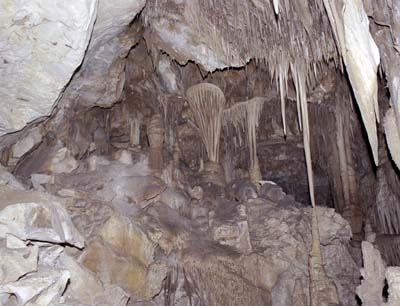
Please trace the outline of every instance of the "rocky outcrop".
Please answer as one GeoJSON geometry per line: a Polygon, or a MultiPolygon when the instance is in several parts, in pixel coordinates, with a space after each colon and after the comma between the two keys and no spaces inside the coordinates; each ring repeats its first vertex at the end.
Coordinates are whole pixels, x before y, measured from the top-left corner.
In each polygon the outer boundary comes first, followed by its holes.
{"type": "Polygon", "coordinates": [[[38,192],[22,191],[16,191],[3,186],[0,189],[1,208],[0,215],[0,239],[5,239],[7,235],[13,235],[23,240],[36,240],[44,242],[59,243],[66,243],[81,248],[84,246],[84,239],[73,225],[67,212],[63,207],[62,200],[50,195],[38,192]]]}

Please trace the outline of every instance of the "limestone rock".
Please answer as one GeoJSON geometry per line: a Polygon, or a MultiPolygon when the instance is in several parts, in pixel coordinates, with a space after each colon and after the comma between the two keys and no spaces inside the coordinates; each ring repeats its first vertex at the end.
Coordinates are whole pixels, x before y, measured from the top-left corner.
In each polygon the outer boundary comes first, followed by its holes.
{"type": "Polygon", "coordinates": [[[231,50],[230,57],[223,49],[221,45],[219,49],[213,44],[211,36],[223,40],[215,28],[210,24],[202,24],[206,28],[199,31],[196,25],[200,23],[201,16],[196,13],[196,1],[188,1],[182,2],[175,0],[168,3],[170,8],[175,7],[178,9],[160,9],[147,12],[148,21],[148,25],[151,30],[147,35],[159,48],[164,50],[182,64],[186,63],[189,60],[193,60],[209,71],[212,71],[219,68],[244,66],[246,60],[242,58],[239,50],[231,50]],[[170,18],[173,18],[178,25],[179,31],[174,31],[168,27],[170,18]]]}
{"type": "Polygon", "coordinates": [[[231,246],[235,248],[239,251],[247,254],[251,252],[252,250],[249,233],[248,225],[247,221],[240,221],[235,224],[223,224],[219,226],[215,224],[212,229],[213,233],[213,239],[217,241],[221,244],[231,246]]]}
{"type": "Polygon", "coordinates": [[[8,163],[15,165],[18,160],[25,154],[28,152],[42,141],[42,133],[40,128],[38,127],[37,127],[30,130],[29,131],[25,136],[19,139],[16,143],[11,146],[11,157],[10,155],[11,161],[8,163]]]}
{"type": "Polygon", "coordinates": [[[180,190],[171,187],[167,187],[160,195],[159,200],[160,201],[166,204],[171,208],[177,210],[182,209],[189,204],[189,198],[180,190]]]}
{"type": "Polygon", "coordinates": [[[193,199],[198,200],[202,200],[204,195],[204,192],[201,186],[194,186],[194,187],[190,189],[190,195],[193,199]]]}
{"type": "Polygon", "coordinates": [[[258,197],[257,190],[257,186],[246,179],[238,179],[230,182],[226,188],[226,192],[228,193],[228,197],[231,199],[244,202],[250,199],[255,199],[258,197]]]}
{"type": "Polygon", "coordinates": [[[25,190],[25,189],[21,183],[10,173],[2,166],[0,164],[0,186],[7,186],[15,190],[25,190]]]}
{"type": "Polygon", "coordinates": [[[39,254],[39,259],[38,261],[39,265],[50,267],[54,267],[57,265],[60,255],[64,252],[64,248],[61,246],[57,245],[53,245],[48,247],[42,248],[39,254]]]}
{"type": "MultiPolygon", "coordinates": [[[[400,154],[399,131],[398,132],[395,115],[393,108],[392,108],[387,111],[387,112],[385,116],[384,123],[385,132],[388,145],[388,146],[390,150],[391,156],[397,167],[400,168],[400,162],[399,158],[400,154]]],[[[399,93],[396,95],[400,96],[400,80],[398,77],[396,80],[397,89],[399,93]]]]}
{"type": "Polygon", "coordinates": [[[118,0],[111,3],[106,0],[98,0],[97,20],[94,26],[93,33],[86,55],[79,72],[74,76],[61,101],[60,104],[64,106],[71,103],[87,107],[92,107],[96,105],[104,107],[109,107],[120,99],[123,89],[125,81],[125,69],[126,57],[132,47],[138,39],[135,30],[129,27],[130,23],[134,20],[135,16],[142,10],[145,4],[146,0],[118,0]]]}
{"type": "Polygon", "coordinates": [[[377,100],[377,93],[378,89],[377,78],[377,71],[380,60],[380,56],[378,48],[370,33],[368,17],[364,9],[363,1],[359,0],[353,1],[348,0],[340,1],[337,0],[333,1],[323,1],[328,14],[329,19],[335,34],[335,38],[348,72],[353,91],[357,101],[368,136],[369,141],[373,154],[375,164],[378,164],[378,145],[376,121],[379,121],[379,110],[377,100]]]}
{"type": "MultiPolygon", "coordinates": [[[[311,245],[311,223],[309,209],[293,204],[282,205],[258,198],[239,205],[234,202],[220,202],[216,209],[212,228],[231,225],[237,222],[248,220],[249,239],[253,250],[250,254],[225,245],[211,245],[204,240],[189,238],[183,253],[184,258],[179,262],[183,267],[186,279],[184,287],[189,288],[185,294],[191,293],[191,300],[196,300],[207,305],[261,305],[288,306],[309,305],[309,272],[308,268],[309,252],[311,245]],[[224,289],[220,287],[220,283],[225,285],[224,289]],[[208,284],[213,284],[212,289],[208,284]]],[[[357,267],[347,250],[346,245],[352,235],[348,223],[330,209],[320,207],[317,214],[324,220],[323,226],[327,228],[322,233],[322,253],[332,265],[325,265],[329,280],[334,282],[338,290],[340,302],[344,305],[355,306],[354,293],[358,278],[357,267]],[[339,254],[342,260],[334,261],[329,259],[339,254]],[[345,280],[342,275],[348,275],[345,280]]],[[[176,292],[176,296],[183,296],[183,292],[176,292]]]]}
{"type": "Polygon", "coordinates": [[[24,248],[27,246],[27,242],[24,241],[18,238],[13,235],[9,234],[6,234],[6,247],[9,249],[19,249],[24,248]]]}
{"type": "Polygon", "coordinates": [[[332,241],[332,239],[336,239],[345,240],[349,239],[352,235],[351,228],[347,221],[340,215],[336,213],[334,209],[330,208],[316,207],[317,212],[319,229],[320,239],[322,245],[329,245],[332,241]],[[327,223],[330,226],[326,226],[327,223]]]}
{"type": "Polygon", "coordinates": [[[96,10],[97,0],[77,0],[73,5],[62,1],[30,1],[22,4],[13,0],[2,1],[0,9],[2,11],[1,20],[0,44],[2,48],[2,60],[0,64],[1,77],[0,82],[0,93],[3,98],[1,104],[2,113],[0,117],[0,135],[21,129],[28,123],[39,117],[49,115],[62,90],[70,79],[74,71],[81,63],[90,38],[94,22],[96,18],[96,10]]]}
{"type": "Polygon", "coordinates": [[[128,165],[132,165],[133,163],[132,157],[132,153],[130,151],[126,150],[119,150],[113,154],[113,158],[114,160],[118,160],[120,163],[128,165]]]}
{"type": "Polygon", "coordinates": [[[400,267],[388,267],[385,274],[389,288],[388,290],[389,292],[389,297],[387,306],[395,306],[400,304],[400,267]]]}
{"type": "Polygon", "coordinates": [[[33,173],[32,175],[31,173],[31,181],[34,188],[34,189],[39,190],[43,190],[43,189],[42,185],[55,182],[54,181],[54,177],[50,175],[37,173],[33,173]]]}
{"type": "Polygon", "coordinates": [[[78,167],[78,163],[69,150],[65,147],[64,147],[56,151],[54,155],[50,156],[49,159],[43,166],[44,171],[51,173],[69,173],[76,169],[78,167]]]}
{"type": "Polygon", "coordinates": [[[143,207],[153,200],[159,195],[166,189],[166,185],[162,180],[155,177],[148,176],[146,177],[119,177],[115,179],[111,187],[116,194],[119,199],[125,197],[134,204],[137,204],[143,207]]]}
{"type": "Polygon", "coordinates": [[[0,256],[1,260],[0,265],[0,284],[17,281],[21,277],[30,272],[37,271],[38,246],[34,246],[32,247],[20,248],[18,249],[0,248],[0,256]]]}
{"type": "Polygon", "coordinates": [[[145,4],[145,0],[118,1],[111,4],[104,0],[81,0],[73,5],[66,4],[62,1],[48,1],[44,3],[35,0],[21,6],[19,2],[9,0],[1,6],[3,27],[0,33],[0,45],[8,46],[3,53],[4,60],[0,63],[2,96],[6,97],[1,107],[4,111],[0,118],[0,135],[19,130],[31,121],[50,114],[61,93],[76,69],[81,63],[88,48],[79,76],[74,76],[63,98],[70,101],[77,99],[77,89],[82,89],[85,94],[77,103],[83,104],[109,106],[120,98],[125,80],[124,76],[125,58],[136,38],[132,37],[132,33],[124,34],[130,23],[145,4]]]}
{"type": "Polygon", "coordinates": [[[108,281],[121,287],[129,293],[144,299],[148,300],[155,296],[161,289],[162,282],[166,275],[167,271],[166,263],[159,261],[154,262],[147,266],[134,257],[124,257],[117,254],[108,246],[102,242],[98,241],[92,243],[86,248],[82,258],[82,264],[98,275],[104,281],[108,281]]]}
{"type": "Polygon", "coordinates": [[[107,286],[104,291],[104,293],[99,296],[94,297],[94,305],[115,306],[126,306],[129,300],[130,300],[130,296],[121,288],[117,286],[107,286]]]}
{"type": "Polygon", "coordinates": [[[166,56],[163,56],[160,60],[158,64],[158,70],[163,81],[163,82],[166,86],[169,93],[173,93],[177,91],[178,89],[177,81],[176,79],[177,77],[172,68],[170,64],[170,62],[166,56]]]}
{"type": "Polygon", "coordinates": [[[153,233],[146,234],[148,230],[145,225],[136,224],[125,217],[114,213],[98,231],[98,239],[88,244],[81,258],[82,264],[91,271],[96,273],[104,283],[117,285],[124,289],[127,293],[143,299],[149,300],[159,292],[161,288],[161,284],[166,275],[168,267],[165,261],[155,260],[155,255],[157,242],[149,238],[157,240],[153,233]]]}
{"type": "Polygon", "coordinates": [[[60,298],[65,288],[70,275],[68,271],[64,270],[49,270],[45,269],[39,272],[27,276],[15,282],[11,282],[0,285],[0,302],[7,304],[9,299],[14,295],[17,299],[18,305],[28,305],[26,306],[43,305],[45,306],[60,303],[60,298]]]}
{"type": "Polygon", "coordinates": [[[69,271],[70,275],[70,283],[68,286],[65,294],[67,298],[78,301],[84,304],[92,305],[96,296],[104,293],[104,289],[101,283],[95,275],[90,271],[82,266],[73,258],[65,254],[62,254],[57,264],[58,266],[63,268],[69,271]]]}
{"type": "Polygon", "coordinates": [[[109,165],[110,163],[110,161],[109,161],[103,157],[98,156],[94,155],[93,155],[89,157],[88,161],[88,165],[89,171],[94,171],[100,166],[109,165]]]}
{"type": "Polygon", "coordinates": [[[129,219],[122,216],[113,215],[104,225],[99,232],[100,237],[109,245],[110,245],[114,252],[120,256],[125,257],[133,257],[147,267],[153,260],[156,244],[150,240],[140,227],[129,221],[129,219]]]}
{"type": "MultiPolygon", "coordinates": [[[[62,107],[72,103],[84,107],[91,107],[97,105],[104,107],[109,107],[115,103],[120,99],[125,81],[125,76],[124,69],[127,55],[131,47],[135,44],[137,37],[133,31],[129,31],[128,24],[134,17],[141,7],[132,8],[132,11],[121,11],[124,9],[130,9],[125,6],[135,6],[145,2],[142,0],[130,0],[128,1],[117,1],[122,5],[118,8],[117,4],[111,9],[107,13],[121,9],[120,14],[125,14],[128,16],[133,16],[129,22],[125,20],[125,24],[119,22],[116,16],[108,16],[115,19],[109,20],[111,24],[104,24],[103,33],[100,28],[96,33],[94,32],[86,55],[80,71],[74,76],[59,103],[62,107]]],[[[106,1],[100,0],[100,5],[105,9],[109,6],[106,1]]],[[[98,23],[99,18],[97,18],[95,27],[98,23]]],[[[59,115],[64,116],[63,111],[59,115]]]]}
{"type": "MultiPolygon", "coordinates": [[[[101,165],[99,163],[94,171],[86,172],[77,170],[77,172],[66,175],[60,176],[55,180],[60,189],[71,189],[76,190],[80,194],[92,200],[104,202],[113,202],[117,208],[120,203],[137,209],[151,203],[166,189],[166,185],[161,179],[151,176],[143,175],[142,169],[145,175],[147,166],[141,163],[136,164],[132,167],[114,161],[101,165]]],[[[126,214],[128,212],[122,209],[121,212],[126,214]]]]}
{"type": "MultiPolygon", "coordinates": [[[[221,305],[231,306],[236,305],[267,305],[271,304],[271,288],[255,285],[256,276],[253,274],[254,270],[247,270],[251,266],[222,251],[214,249],[212,254],[205,249],[198,254],[190,253],[185,254],[182,262],[187,280],[185,285],[193,289],[193,300],[199,299],[199,304],[214,306],[221,305]]],[[[258,266],[258,275],[265,273],[260,279],[268,279],[273,273],[272,282],[276,281],[276,273],[269,264],[266,270],[258,266]]]]}
{"type": "Polygon", "coordinates": [[[69,216],[62,204],[62,200],[56,197],[43,193],[26,191],[24,192],[11,190],[8,187],[0,186],[0,238],[5,238],[7,234],[11,234],[23,240],[34,240],[57,243],[68,243],[82,249],[84,245],[84,240],[71,221],[69,216]]]}
{"type": "Polygon", "coordinates": [[[260,193],[260,197],[261,197],[265,198],[274,202],[278,202],[282,199],[284,198],[285,194],[280,186],[277,185],[272,183],[266,182],[262,185],[262,186],[259,193],[260,193]]]}
{"type": "Polygon", "coordinates": [[[380,253],[370,242],[362,241],[362,249],[364,262],[364,266],[361,270],[361,274],[363,278],[361,285],[357,287],[356,292],[365,306],[380,306],[382,303],[382,291],[384,286],[385,276],[385,266],[383,262],[380,253]]]}

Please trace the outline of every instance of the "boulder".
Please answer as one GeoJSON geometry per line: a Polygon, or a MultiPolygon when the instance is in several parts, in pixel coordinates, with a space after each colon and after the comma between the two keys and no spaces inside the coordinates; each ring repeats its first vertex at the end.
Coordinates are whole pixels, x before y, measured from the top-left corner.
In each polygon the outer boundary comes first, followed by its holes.
{"type": "Polygon", "coordinates": [[[81,265],[73,258],[65,254],[62,254],[57,262],[57,265],[69,271],[70,275],[70,282],[65,293],[66,298],[78,301],[83,304],[94,305],[94,301],[95,297],[104,293],[104,289],[102,284],[95,274],[85,268],[81,265]]]}
{"type": "Polygon", "coordinates": [[[15,249],[5,248],[0,248],[0,284],[17,281],[21,277],[29,273],[37,270],[38,248],[37,246],[28,247],[15,249]]]}
{"type": "Polygon", "coordinates": [[[66,147],[62,147],[53,154],[54,155],[49,156],[49,158],[42,167],[45,172],[50,173],[69,173],[76,169],[78,167],[78,163],[71,153],[66,147]]]}
{"type": "Polygon", "coordinates": [[[0,285],[0,301],[2,305],[7,305],[11,298],[11,302],[15,296],[16,297],[18,305],[24,305],[28,306],[41,305],[45,306],[50,305],[59,304],[61,295],[64,291],[70,276],[69,272],[65,270],[43,269],[37,273],[31,274],[17,281],[7,283],[0,285]]]}
{"type": "Polygon", "coordinates": [[[66,243],[81,248],[84,246],[84,239],[73,224],[66,210],[63,206],[63,201],[59,198],[44,193],[32,191],[16,191],[4,186],[0,186],[0,239],[5,238],[7,234],[11,234],[23,240],[32,240],[56,243],[66,243]]]}
{"type": "Polygon", "coordinates": [[[9,172],[2,166],[0,164],[0,186],[7,186],[15,190],[25,190],[25,189],[21,183],[9,172]]]}
{"type": "Polygon", "coordinates": [[[103,282],[107,281],[111,283],[120,286],[130,294],[134,295],[142,299],[149,300],[160,292],[162,283],[167,273],[167,266],[165,262],[159,261],[153,262],[147,266],[134,257],[125,257],[117,255],[108,245],[101,241],[94,241],[86,248],[82,257],[82,261],[83,265],[98,275],[103,282]]]}
{"type": "Polygon", "coordinates": [[[99,235],[112,249],[117,255],[124,257],[133,257],[147,267],[154,259],[154,253],[157,246],[153,241],[149,239],[145,232],[139,227],[127,218],[115,214],[109,218],[109,219],[99,231],[99,235]]]}

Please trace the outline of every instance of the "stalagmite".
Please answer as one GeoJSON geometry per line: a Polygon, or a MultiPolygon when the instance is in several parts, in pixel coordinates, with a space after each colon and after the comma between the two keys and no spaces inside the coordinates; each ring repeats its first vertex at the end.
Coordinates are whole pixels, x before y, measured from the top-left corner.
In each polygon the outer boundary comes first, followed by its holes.
{"type": "Polygon", "coordinates": [[[139,112],[135,114],[135,116],[133,118],[129,118],[130,132],[130,146],[133,148],[137,148],[140,144],[140,127],[142,122],[143,116],[143,114],[139,112]]]}
{"type": "Polygon", "coordinates": [[[256,138],[256,129],[258,126],[260,117],[264,106],[265,98],[260,97],[256,97],[246,101],[237,103],[229,109],[224,110],[223,115],[223,125],[225,129],[228,128],[228,124],[231,123],[236,131],[240,134],[240,130],[246,129],[247,139],[250,156],[250,165],[249,172],[250,180],[257,185],[262,178],[257,155],[256,138]]]}
{"type": "Polygon", "coordinates": [[[225,98],[223,92],[215,85],[207,83],[202,83],[193,86],[188,89],[186,95],[195,121],[200,130],[201,136],[207,152],[208,158],[207,164],[205,162],[203,173],[204,178],[219,185],[224,185],[225,181],[222,168],[219,162],[219,146],[221,126],[221,115],[225,105],[225,98]]]}
{"type": "Polygon", "coordinates": [[[385,276],[385,267],[380,254],[378,250],[369,242],[363,241],[362,243],[363,265],[364,266],[361,270],[361,274],[363,278],[361,285],[358,286],[356,292],[363,304],[361,305],[370,306],[382,306],[382,291],[384,286],[385,276]]]}
{"type": "Polygon", "coordinates": [[[147,128],[147,133],[150,145],[150,152],[149,163],[150,167],[155,175],[159,175],[162,173],[163,163],[162,148],[164,141],[164,128],[162,119],[161,115],[157,114],[151,118],[147,128]]]}
{"type": "Polygon", "coordinates": [[[159,96],[159,100],[162,107],[164,117],[165,131],[165,140],[167,145],[170,150],[174,150],[173,149],[175,142],[174,128],[175,128],[177,118],[179,117],[183,108],[184,103],[184,99],[181,95],[164,94],[159,96]]]}

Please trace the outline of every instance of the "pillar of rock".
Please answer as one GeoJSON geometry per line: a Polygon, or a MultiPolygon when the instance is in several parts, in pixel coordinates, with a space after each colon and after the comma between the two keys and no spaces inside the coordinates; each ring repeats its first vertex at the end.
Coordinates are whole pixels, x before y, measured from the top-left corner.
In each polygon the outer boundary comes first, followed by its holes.
{"type": "Polygon", "coordinates": [[[154,175],[159,175],[162,173],[163,163],[162,149],[164,141],[164,136],[165,132],[161,115],[157,114],[153,115],[147,127],[147,135],[149,140],[150,148],[149,165],[154,175]]]}

